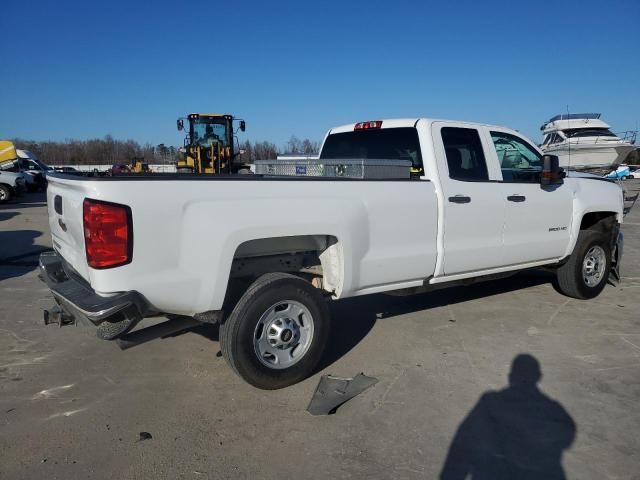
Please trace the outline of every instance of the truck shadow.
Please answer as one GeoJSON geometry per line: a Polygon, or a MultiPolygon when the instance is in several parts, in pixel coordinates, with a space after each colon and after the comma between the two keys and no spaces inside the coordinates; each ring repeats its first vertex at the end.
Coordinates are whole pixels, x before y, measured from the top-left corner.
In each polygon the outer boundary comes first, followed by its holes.
{"type": "Polygon", "coordinates": [[[42,235],[42,232],[33,230],[19,230],[17,231],[0,231],[0,246],[4,247],[0,250],[0,281],[21,276],[33,270],[38,264],[38,257],[40,253],[51,249],[34,245],[34,240],[42,235]],[[27,252],[12,255],[9,248],[4,248],[10,245],[17,245],[22,252],[26,248],[27,252]],[[5,256],[8,252],[10,256],[5,256]]]}
{"type": "Polygon", "coordinates": [[[397,316],[469,301],[477,299],[510,292],[552,282],[555,276],[543,271],[530,271],[504,279],[484,282],[469,286],[453,287],[411,296],[397,297],[381,294],[350,298],[331,303],[332,321],[332,331],[326,353],[317,370],[324,370],[345,355],[366,337],[377,321],[397,316]]]}
{"type": "MultiPolygon", "coordinates": [[[[324,356],[314,373],[329,367],[358,345],[369,333],[377,321],[397,316],[465,302],[527,288],[551,282],[555,276],[542,271],[529,271],[504,279],[484,282],[469,286],[448,288],[416,295],[401,297],[379,294],[357,297],[331,302],[332,326],[329,343],[324,356]]],[[[176,331],[164,336],[178,336],[188,332],[193,332],[215,342],[219,342],[219,325],[207,325],[176,327],[176,331]]],[[[149,328],[159,330],[163,327],[154,326],[149,328]]],[[[153,333],[149,331],[149,336],[153,338],[153,333]]]]}
{"type": "Polygon", "coordinates": [[[0,212],[8,210],[22,209],[29,208],[34,208],[46,206],[47,199],[46,192],[35,192],[33,193],[26,193],[10,202],[5,204],[0,205],[0,212]]]}
{"type": "Polygon", "coordinates": [[[11,230],[22,223],[3,223],[23,214],[20,209],[41,207],[46,205],[46,193],[26,193],[16,201],[6,204],[0,205],[0,281],[7,279],[21,276],[33,270],[38,264],[38,257],[42,252],[52,250],[48,247],[36,245],[35,240],[43,235],[43,231],[35,230],[11,230]]]}
{"type": "Polygon", "coordinates": [[[0,281],[10,278],[17,277],[29,272],[37,265],[37,255],[49,248],[36,247],[34,244],[35,239],[41,236],[42,232],[34,230],[4,230],[2,223],[21,214],[20,212],[0,210],[0,281]]]}

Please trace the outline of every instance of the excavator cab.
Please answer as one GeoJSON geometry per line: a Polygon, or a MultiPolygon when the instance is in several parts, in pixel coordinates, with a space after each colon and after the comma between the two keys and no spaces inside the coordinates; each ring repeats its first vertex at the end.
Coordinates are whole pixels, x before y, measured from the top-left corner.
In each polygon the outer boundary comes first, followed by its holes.
{"type": "MultiPolygon", "coordinates": [[[[192,113],[186,117],[188,130],[184,142],[184,157],[177,162],[177,172],[184,173],[216,174],[225,173],[237,173],[241,166],[236,160],[237,154],[235,150],[234,117],[227,114],[200,114],[192,113]]],[[[177,122],[178,131],[185,129],[184,119],[180,118],[177,122]]],[[[240,130],[245,131],[245,120],[238,120],[240,130]]]]}

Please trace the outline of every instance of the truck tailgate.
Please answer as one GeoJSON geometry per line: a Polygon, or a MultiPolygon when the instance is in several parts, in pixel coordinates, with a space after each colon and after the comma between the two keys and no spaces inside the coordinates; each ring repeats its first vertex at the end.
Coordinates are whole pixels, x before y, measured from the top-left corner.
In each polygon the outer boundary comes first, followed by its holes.
{"type": "Polygon", "coordinates": [[[89,270],[86,259],[83,226],[83,202],[90,189],[88,182],[74,181],[52,176],[48,177],[47,204],[50,230],[52,235],[53,247],[76,272],[82,276],[85,280],[89,281],[89,270]]]}

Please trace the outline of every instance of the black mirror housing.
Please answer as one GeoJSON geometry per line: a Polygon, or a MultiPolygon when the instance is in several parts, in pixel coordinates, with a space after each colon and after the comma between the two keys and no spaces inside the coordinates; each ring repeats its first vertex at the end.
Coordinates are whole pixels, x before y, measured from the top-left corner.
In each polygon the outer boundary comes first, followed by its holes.
{"type": "Polygon", "coordinates": [[[183,119],[178,119],[177,122],[177,129],[178,131],[182,131],[184,128],[184,123],[183,119]]]}
{"type": "Polygon", "coordinates": [[[552,155],[543,155],[542,160],[543,168],[541,174],[541,178],[540,182],[542,186],[549,185],[558,185],[563,184],[563,180],[565,176],[565,170],[559,166],[559,160],[558,156],[552,155]]]}
{"type": "Polygon", "coordinates": [[[244,120],[241,120],[240,123],[240,129],[243,133],[244,132],[246,128],[246,124],[244,120]]]}

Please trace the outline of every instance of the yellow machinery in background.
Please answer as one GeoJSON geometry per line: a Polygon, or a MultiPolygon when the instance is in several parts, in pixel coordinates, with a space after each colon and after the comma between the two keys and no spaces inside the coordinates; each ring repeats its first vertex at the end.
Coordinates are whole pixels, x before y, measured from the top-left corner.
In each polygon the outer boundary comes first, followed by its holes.
{"type": "Polygon", "coordinates": [[[144,162],[144,157],[134,157],[131,162],[129,167],[132,173],[149,173],[150,171],[149,164],[146,162],[144,162]]]}
{"type": "MultiPolygon", "coordinates": [[[[192,113],[187,116],[188,128],[184,143],[184,157],[176,163],[178,173],[218,174],[225,173],[242,173],[248,167],[239,162],[239,154],[235,147],[234,121],[239,122],[239,129],[245,132],[245,121],[235,118],[228,114],[204,114],[192,113]]],[[[185,129],[185,118],[178,118],[177,127],[179,131],[185,129]]]]}
{"type": "Polygon", "coordinates": [[[11,160],[17,159],[17,154],[16,149],[13,143],[9,141],[0,141],[0,162],[11,160]]]}

